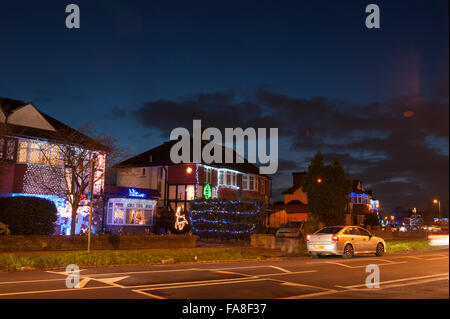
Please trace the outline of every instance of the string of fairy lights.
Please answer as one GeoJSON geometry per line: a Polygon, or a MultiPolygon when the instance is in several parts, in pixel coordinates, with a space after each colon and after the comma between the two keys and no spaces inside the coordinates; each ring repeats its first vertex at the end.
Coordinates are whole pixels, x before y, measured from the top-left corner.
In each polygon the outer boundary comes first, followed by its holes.
{"type": "Polygon", "coordinates": [[[203,200],[193,201],[191,207],[187,212],[188,218],[192,227],[193,233],[201,234],[203,233],[224,235],[222,234],[241,235],[250,234],[256,230],[257,225],[260,214],[261,207],[259,202],[254,200],[203,200]]]}

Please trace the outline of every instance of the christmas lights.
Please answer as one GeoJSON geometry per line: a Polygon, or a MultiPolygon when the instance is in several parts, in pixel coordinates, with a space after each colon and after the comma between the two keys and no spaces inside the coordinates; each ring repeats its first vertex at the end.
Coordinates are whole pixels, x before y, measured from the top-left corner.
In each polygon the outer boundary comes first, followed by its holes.
{"type": "Polygon", "coordinates": [[[221,236],[232,235],[240,237],[246,237],[256,230],[261,223],[262,212],[260,202],[253,200],[198,200],[192,202],[191,208],[188,212],[188,218],[192,226],[192,231],[200,235],[211,236],[221,236]]]}

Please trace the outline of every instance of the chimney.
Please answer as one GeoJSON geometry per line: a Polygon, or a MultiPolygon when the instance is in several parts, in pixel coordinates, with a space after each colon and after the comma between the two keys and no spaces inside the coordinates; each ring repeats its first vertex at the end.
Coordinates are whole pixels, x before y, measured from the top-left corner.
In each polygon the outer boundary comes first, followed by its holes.
{"type": "Polygon", "coordinates": [[[303,179],[306,174],[306,172],[294,172],[293,175],[293,186],[297,186],[301,185],[303,179]]]}

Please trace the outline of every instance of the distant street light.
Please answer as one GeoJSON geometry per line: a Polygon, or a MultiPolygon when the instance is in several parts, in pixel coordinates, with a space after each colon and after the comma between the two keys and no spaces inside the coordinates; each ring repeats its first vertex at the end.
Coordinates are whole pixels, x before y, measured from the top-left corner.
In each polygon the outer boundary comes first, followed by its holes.
{"type": "Polygon", "coordinates": [[[322,179],[321,178],[317,178],[317,183],[320,184],[322,183],[322,179]]]}
{"type": "Polygon", "coordinates": [[[441,215],[440,204],[440,200],[436,199],[434,199],[433,202],[434,204],[438,204],[438,216],[439,220],[441,219],[441,215]]]}

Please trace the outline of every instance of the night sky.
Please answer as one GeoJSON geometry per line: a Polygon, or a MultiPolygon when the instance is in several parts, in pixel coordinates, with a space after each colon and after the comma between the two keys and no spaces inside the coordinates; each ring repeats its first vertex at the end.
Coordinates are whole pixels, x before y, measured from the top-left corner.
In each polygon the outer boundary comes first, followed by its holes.
{"type": "Polygon", "coordinates": [[[397,206],[430,209],[434,197],[440,198],[443,210],[448,212],[449,134],[449,93],[448,89],[449,51],[449,0],[435,1],[192,1],[40,1],[1,1],[0,6],[0,96],[32,102],[44,112],[76,128],[88,121],[96,122],[98,131],[114,136],[135,155],[168,140],[170,131],[179,125],[192,130],[192,118],[201,119],[203,127],[279,127],[280,136],[280,166],[277,174],[273,176],[273,200],[281,200],[281,191],[291,186],[291,172],[306,170],[311,157],[320,149],[328,162],[337,154],[351,178],[361,179],[388,212],[397,206]],[[70,3],[79,4],[81,11],[81,30],[65,28],[65,6],[70,3]],[[381,29],[367,29],[365,8],[368,3],[377,3],[381,10],[381,29]]]}

